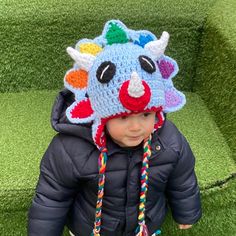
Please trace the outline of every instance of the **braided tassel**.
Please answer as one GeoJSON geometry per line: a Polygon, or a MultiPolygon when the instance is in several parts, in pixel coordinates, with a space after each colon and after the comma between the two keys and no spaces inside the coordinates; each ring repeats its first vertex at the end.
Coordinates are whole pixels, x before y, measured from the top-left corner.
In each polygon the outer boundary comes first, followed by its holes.
{"type": "Polygon", "coordinates": [[[104,193],[105,175],[106,166],[107,158],[107,150],[106,148],[102,148],[99,157],[98,161],[99,169],[99,178],[98,189],[98,193],[95,218],[93,233],[92,231],[91,236],[100,236],[101,222],[102,201],[103,199],[104,193]]]}
{"type": "Polygon", "coordinates": [[[142,166],[141,173],[141,185],[140,200],[139,207],[138,224],[139,224],[136,230],[136,236],[147,236],[149,235],[147,227],[145,223],[145,210],[146,196],[148,188],[148,177],[149,163],[149,159],[151,155],[151,134],[148,138],[144,140],[144,149],[142,166]]]}

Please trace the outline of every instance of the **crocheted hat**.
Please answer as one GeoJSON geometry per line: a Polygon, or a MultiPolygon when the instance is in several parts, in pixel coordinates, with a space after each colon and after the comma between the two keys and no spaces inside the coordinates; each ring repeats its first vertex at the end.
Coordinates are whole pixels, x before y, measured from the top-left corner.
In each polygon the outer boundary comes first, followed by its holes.
{"type": "MultiPolygon", "coordinates": [[[[175,89],[172,79],[178,72],[178,65],[173,59],[163,54],[169,39],[169,33],[163,32],[159,40],[152,32],[145,30],[140,30],[136,31],[128,28],[119,20],[110,20],[105,25],[102,34],[93,39],[82,39],[78,41],[74,48],[68,47],[67,52],[75,62],[72,69],[67,72],[64,78],[64,84],[66,88],[73,92],[75,96],[75,100],[73,104],[67,108],[66,115],[70,122],[78,124],[87,123],[92,123],[92,134],[94,142],[99,149],[101,153],[98,159],[99,173],[98,197],[97,201],[94,228],[91,235],[100,235],[101,223],[102,201],[104,193],[105,173],[107,158],[105,127],[108,120],[117,117],[128,115],[134,113],[155,111],[157,119],[153,131],[161,127],[164,120],[163,112],[167,113],[176,111],[183,107],[186,101],[184,94],[175,89]]],[[[136,235],[148,235],[145,223],[145,206],[148,183],[148,161],[151,154],[151,137],[148,137],[143,143],[144,150],[141,174],[141,186],[138,225],[136,231],[136,235]]]]}

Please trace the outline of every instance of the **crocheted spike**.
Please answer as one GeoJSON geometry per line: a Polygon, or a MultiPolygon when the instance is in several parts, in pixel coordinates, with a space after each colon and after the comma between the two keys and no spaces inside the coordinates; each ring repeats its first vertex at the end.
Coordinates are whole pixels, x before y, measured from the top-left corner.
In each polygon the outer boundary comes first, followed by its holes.
{"type": "Polygon", "coordinates": [[[100,52],[102,51],[102,48],[98,45],[94,43],[89,43],[89,42],[87,43],[82,43],[77,47],[81,53],[86,53],[91,54],[95,56],[100,52]]]}
{"type": "Polygon", "coordinates": [[[88,74],[85,70],[81,70],[81,69],[79,70],[72,70],[68,73],[66,74],[65,79],[65,85],[67,88],[71,87],[75,89],[83,89],[87,87],[88,75],[88,74]]]}
{"type": "MultiPolygon", "coordinates": [[[[177,62],[173,59],[165,55],[164,55],[157,61],[157,65],[160,71],[161,75],[165,82],[166,81],[170,80],[173,81],[171,79],[175,77],[179,70],[179,68],[177,62]]],[[[174,87],[173,83],[172,82],[171,86],[174,87]]]]}
{"type": "Polygon", "coordinates": [[[172,88],[165,90],[165,97],[166,103],[164,109],[165,112],[172,112],[177,110],[183,107],[186,102],[186,99],[184,94],[179,91],[177,91],[173,86],[172,88]]]}
{"type": "Polygon", "coordinates": [[[93,111],[91,107],[90,100],[88,99],[84,100],[83,100],[77,104],[71,112],[72,119],[73,118],[84,118],[88,117],[93,114],[93,111]]]}
{"type": "Polygon", "coordinates": [[[134,41],[134,44],[136,44],[144,48],[144,47],[148,42],[153,41],[153,37],[152,39],[151,35],[142,35],[142,33],[139,37],[139,39],[134,41]]]}
{"type": "Polygon", "coordinates": [[[161,60],[158,62],[158,66],[162,75],[163,79],[168,79],[173,72],[174,72],[175,68],[173,64],[169,61],[165,60],[161,60]]]}
{"type": "Polygon", "coordinates": [[[116,24],[111,22],[110,25],[110,27],[107,33],[106,34],[107,44],[110,45],[114,44],[115,43],[127,43],[128,41],[128,39],[125,31],[122,29],[116,24]]]}
{"type": "Polygon", "coordinates": [[[89,99],[86,98],[86,99],[80,101],[76,101],[70,106],[66,109],[66,116],[70,122],[75,123],[81,123],[79,124],[88,123],[94,121],[94,117],[95,115],[91,107],[91,105],[89,99]]]}

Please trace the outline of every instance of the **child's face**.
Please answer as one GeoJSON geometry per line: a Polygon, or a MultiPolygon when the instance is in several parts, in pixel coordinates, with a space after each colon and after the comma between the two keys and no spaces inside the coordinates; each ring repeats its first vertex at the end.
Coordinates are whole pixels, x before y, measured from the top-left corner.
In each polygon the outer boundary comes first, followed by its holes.
{"type": "Polygon", "coordinates": [[[151,134],[154,128],[155,120],[155,112],[143,112],[145,113],[132,114],[127,116],[116,118],[114,118],[108,121],[106,125],[108,131],[113,140],[122,147],[131,147],[139,145],[143,140],[151,134]]]}

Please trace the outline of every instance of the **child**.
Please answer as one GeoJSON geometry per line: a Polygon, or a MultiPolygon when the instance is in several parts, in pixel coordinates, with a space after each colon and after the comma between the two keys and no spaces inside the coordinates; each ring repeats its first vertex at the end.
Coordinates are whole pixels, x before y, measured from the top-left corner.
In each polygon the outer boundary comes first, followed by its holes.
{"type": "Polygon", "coordinates": [[[65,75],[64,82],[66,89],[60,92],[55,102],[52,113],[52,125],[58,133],[51,142],[41,162],[39,179],[35,195],[29,213],[28,236],[58,236],[62,234],[64,224],[68,227],[72,235],[80,236],[99,235],[111,235],[144,236],[161,234],[159,228],[164,220],[169,205],[175,220],[181,229],[188,229],[201,218],[200,194],[194,170],[194,157],[188,143],[184,137],[172,123],[164,118],[166,113],[177,111],[185,105],[185,95],[174,88],[172,79],[178,72],[177,63],[169,57],[165,56],[164,52],[170,35],[164,31],[159,40],[151,32],[144,30],[136,31],[129,29],[121,22],[117,20],[112,20],[107,22],[101,35],[92,40],[84,39],[77,42],[75,49],[69,47],[67,51],[76,63],[65,75]]]}

